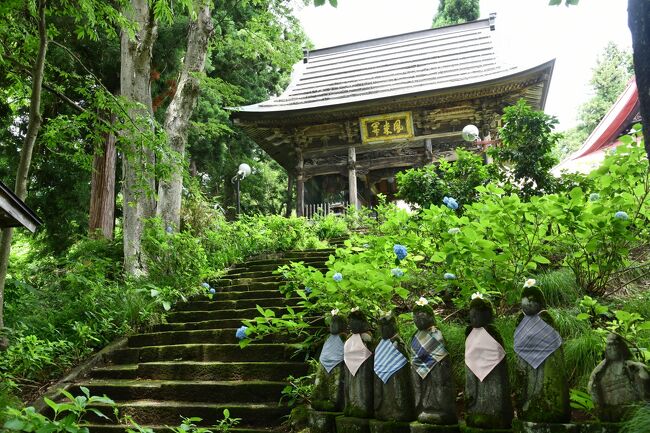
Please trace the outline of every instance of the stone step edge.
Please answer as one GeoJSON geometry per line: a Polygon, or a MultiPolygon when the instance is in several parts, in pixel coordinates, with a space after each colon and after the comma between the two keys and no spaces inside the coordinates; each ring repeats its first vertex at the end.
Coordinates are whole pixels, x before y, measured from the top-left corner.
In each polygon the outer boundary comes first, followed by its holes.
{"type": "Polygon", "coordinates": [[[146,388],[158,388],[165,385],[171,386],[176,385],[222,385],[226,386],[251,385],[286,385],[286,381],[249,380],[216,381],[206,380],[172,380],[150,379],[90,379],[86,380],[80,380],[72,386],[85,386],[89,387],[96,386],[124,386],[146,388]]]}
{"type": "MultiPolygon", "coordinates": [[[[91,432],[101,430],[106,431],[110,430],[116,433],[124,433],[129,428],[133,429],[133,425],[121,424],[93,424],[84,423],[83,426],[88,428],[91,432]]],[[[241,427],[231,427],[228,431],[232,433],[286,433],[286,430],[280,429],[276,430],[265,428],[246,427],[245,424],[241,427]]],[[[139,425],[144,429],[150,429],[159,432],[172,432],[171,426],[161,425],[139,425]]]]}

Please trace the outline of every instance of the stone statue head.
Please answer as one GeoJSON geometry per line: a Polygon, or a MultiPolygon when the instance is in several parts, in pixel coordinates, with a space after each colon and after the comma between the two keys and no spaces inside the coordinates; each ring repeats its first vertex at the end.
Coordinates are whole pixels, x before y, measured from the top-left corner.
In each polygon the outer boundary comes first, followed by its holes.
{"type": "Polygon", "coordinates": [[[541,311],[546,307],[546,303],[544,295],[542,291],[537,287],[533,286],[531,287],[525,287],[522,292],[521,297],[521,307],[524,314],[529,315],[533,315],[537,314],[541,311]]]}
{"type": "Polygon", "coordinates": [[[492,304],[489,300],[478,297],[470,301],[470,312],[469,310],[470,325],[474,328],[478,328],[483,327],[488,325],[492,322],[494,314],[492,304]]]}
{"type": "Polygon", "coordinates": [[[349,318],[349,323],[350,329],[353,334],[358,334],[370,331],[371,328],[369,323],[364,314],[361,311],[357,310],[350,313],[349,318]]]}
{"type": "Polygon", "coordinates": [[[347,321],[345,317],[339,314],[336,314],[331,317],[330,328],[330,333],[334,335],[338,335],[346,332],[348,326],[347,321]]]}
{"type": "Polygon", "coordinates": [[[430,328],[436,324],[435,317],[432,306],[428,305],[416,305],[413,309],[413,319],[416,326],[418,330],[426,330],[430,328]]]}
{"type": "Polygon", "coordinates": [[[610,333],[607,337],[605,353],[605,359],[609,361],[615,361],[628,360],[632,358],[632,354],[629,349],[624,339],[618,334],[610,333]]]}
{"type": "Polygon", "coordinates": [[[381,332],[382,339],[389,339],[395,336],[398,332],[397,322],[396,319],[392,313],[387,314],[389,315],[385,315],[379,318],[379,325],[381,332]]]}

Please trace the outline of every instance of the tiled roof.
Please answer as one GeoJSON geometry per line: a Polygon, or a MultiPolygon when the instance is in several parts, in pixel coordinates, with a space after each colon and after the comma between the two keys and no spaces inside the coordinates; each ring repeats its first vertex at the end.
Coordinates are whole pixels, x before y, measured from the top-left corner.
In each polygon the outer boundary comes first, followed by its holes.
{"type": "Polygon", "coordinates": [[[274,112],[322,107],[411,94],[472,84],[508,76],[519,71],[516,67],[506,65],[496,54],[494,39],[494,17],[463,24],[387,37],[329,48],[315,50],[307,54],[305,61],[295,64],[290,85],[281,95],[268,101],[239,108],[243,112],[274,112]]]}

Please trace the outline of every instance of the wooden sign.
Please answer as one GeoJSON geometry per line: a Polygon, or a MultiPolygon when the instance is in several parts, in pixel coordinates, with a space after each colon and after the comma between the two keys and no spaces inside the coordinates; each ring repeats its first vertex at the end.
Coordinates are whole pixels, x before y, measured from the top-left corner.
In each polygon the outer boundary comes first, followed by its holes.
{"type": "Polygon", "coordinates": [[[398,139],[410,138],[414,136],[413,131],[412,112],[400,112],[390,114],[364,117],[360,118],[360,126],[362,138],[362,143],[368,143],[393,140],[398,139]]]}

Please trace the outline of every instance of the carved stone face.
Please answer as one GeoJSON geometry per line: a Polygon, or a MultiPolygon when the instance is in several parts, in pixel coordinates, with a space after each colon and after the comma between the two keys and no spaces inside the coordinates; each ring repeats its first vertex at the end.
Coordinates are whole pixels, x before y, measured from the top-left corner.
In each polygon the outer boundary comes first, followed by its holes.
{"type": "Polygon", "coordinates": [[[382,339],[389,339],[396,335],[398,331],[396,322],[393,317],[386,318],[388,317],[383,317],[379,320],[379,324],[381,332],[382,339]]]}
{"type": "Polygon", "coordinates": [[[469,314],[470,320],[470,325],[474,328],[478,328],[486,326],[491,322],[493,317],[491,311],[489,310],[478,309],[474,308],[470,308],[469,314]]]}
{"type": "Polygon", "coordinates": [[[621,338],[613,334],[609,334],[607,338],[605,353],[605,358],[609,361],[618,361],[626,359],[626,354],[628,350],[621,338]]]}
{"type": "Polygon", "coordinates": [[[370,326],[367,320],[361,315],[350,315],[349,321],[350,325],[350,329],[352,333],[357,334],[367,332],[370,330],[370,326]]]}
{"type": "Polygon", "coordinates": [[[342,334],[342,333],[346,332],[347,326],[347,321],[342,317],[338,315],[334,315],[331,322],[330,327],[330,333],[334,335],[342,334]]]}
{"type": "Polygon", "coordinates": [[[539,313],[542,309],[542,305],[537,301],[533,299],[528,297],[524,297],[521,301],[521,307],[524,314],[529,315],[535,315],[539,313]]]}
{"type": "Polygon", "coordinates": [[[432,327],[435,323],[435,318],[428,313],[424,311],[416,311],[413,315],[413,319],[416,326],[419,330],[426,330],[432,327]]]}

